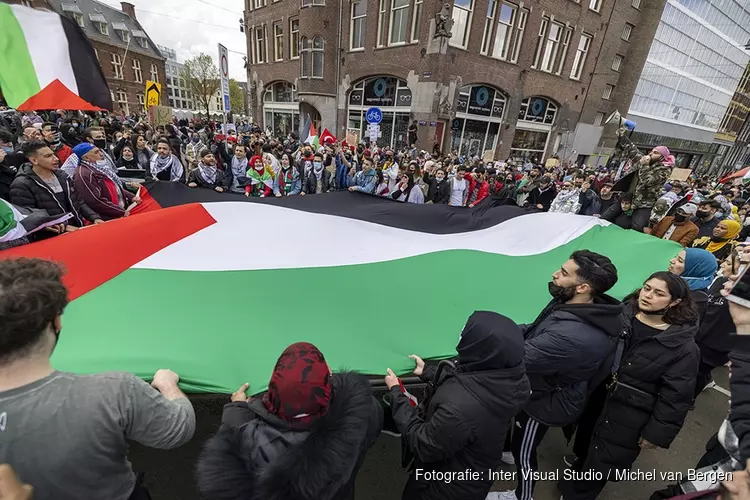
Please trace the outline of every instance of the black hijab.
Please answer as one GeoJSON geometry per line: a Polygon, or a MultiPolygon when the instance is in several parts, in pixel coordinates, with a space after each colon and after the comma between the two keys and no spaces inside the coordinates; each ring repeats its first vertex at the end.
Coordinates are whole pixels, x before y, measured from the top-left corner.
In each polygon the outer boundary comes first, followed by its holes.
{"type": "Polygon", "coordinates": [[[524,357],[524,338],[518,325],[510,319],[495,312],[483,311],[476,311],[469,318],[464,328],[457,348],[458,356],[458,369],[459,373],[515,368],[522,364],[524,357]]]}

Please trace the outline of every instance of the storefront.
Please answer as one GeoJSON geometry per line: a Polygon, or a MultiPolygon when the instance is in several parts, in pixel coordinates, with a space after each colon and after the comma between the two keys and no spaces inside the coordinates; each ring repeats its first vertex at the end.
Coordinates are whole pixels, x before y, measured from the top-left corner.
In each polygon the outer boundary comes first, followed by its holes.
{"type": "Polygon", "coordinates": [[[515,134],[511,146],[511,157],[517,161],[534,160],[541,162],[545,156],[551,130],[554,124],[558,108],[553,102],[543,97],[532,97],[523,99],[519,114],[515,134]]]}
{"type": "Polygon", "coordinates": [[[264,127],[271,127],[275,135],[279,137],[285,136],[300,129],[300,120],[299,107],[296,88],[293,84],[286,82],[277,82],[268,86],[265,91],[264,96],[263,110],[264,114],[264,127]]]}
{"type": "Polygon", "coordinates": [[[483,157],[486,151],[495,151],[506,104],[506,97],[501,91],[485,85],[463,86],[459,92],[456,110],[456,116],[451,125],[451,150],[458,152],[459,156],[476,156],[483,157]]]}
{"type": "Polygon", "coordinates": [[[368,78],[355,84],[349,96],[348,107],[348,129],[358,130],[360,139],[363,143],[367,138],[368,125],[364,115],[370,107],[377,107],[381,109],[383,117],[380,126],[380,136],[377,140],[377,146],[390,146],[396,148],[400,148],[408,144],[408,130],[411,110],[412,94],[405,81],[393,77],[384,76],[368,78]]]}

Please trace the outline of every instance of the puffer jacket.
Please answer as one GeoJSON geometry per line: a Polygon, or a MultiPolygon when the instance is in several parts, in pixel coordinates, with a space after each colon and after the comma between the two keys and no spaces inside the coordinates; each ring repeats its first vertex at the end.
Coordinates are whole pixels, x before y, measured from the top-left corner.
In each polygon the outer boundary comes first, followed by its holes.
{"type": "Polygon", "coordinates": [[[199,489],[206,500],[353,500],[355,479],[368,449],[379,435],[383,422],[383,408],[373,396],[369,381],[363,376],[353,372],[343,372],[332,375],[332,395],[328,413],[307,430],[292,430],[285,422],[269,412],[258,397],[246,402],[229,403],[225,406],[220,430],[217,435],[210,439],[200,457],[197,470],[199,489]]]}
{"type": "Polygon", "coordinates": [[[524,327],[526,372],[531,383],[532,395],[524,411],[536,420],[548,426],[562,426],[574,423],[583,411],[588,394],[609,374],[619,338],[625,328],[622,315],[623,305],[615,299],[604,294],[590,304],[561,304],[551,301],[533,324],[524,327]]]}
{"type": "Polygon", "coordinates": [[[85,219],[91,222],[101,218],[95,211],[86,204],[76,191],[73,183],[66,173],[59,169],[53,171],[63,189],[67,203],[63,206],[58,201],[52,191],[44,181],[34,173],[31,164],[26,163],[22,166],[10,188],[10,200],[13,204],[30,209],[43,209],[50,215],[63,215],[70,212],[73,216],[69,223],[78,227],[82,227],[85,219]]]}

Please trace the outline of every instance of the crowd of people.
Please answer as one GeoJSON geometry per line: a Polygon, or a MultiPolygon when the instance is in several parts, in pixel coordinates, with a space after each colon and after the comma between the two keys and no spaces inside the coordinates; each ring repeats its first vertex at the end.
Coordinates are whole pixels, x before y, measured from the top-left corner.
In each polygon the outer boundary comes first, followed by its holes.
{"type": "MultiPolygon", "coordinates": [[[[560,479],[558,488],[565,500],[594,500],[617,470],[628,470],[642,451],[670,447],[702,391],[712,384],[711,372],[732,360],[732,409],[696,466],[737,472],[735,481],[723,486],[736,500],[750,498],[745,465],[750,456],[750,349],[733,333],[750,329],[750,311],[726,300],[727,289],[750,256],[750,247],[740,243],[749,233],[742,187],[718,188],[706,178],[669,183],[673,159],[665,146],[644,155],[621,133],[622,171],[573,165],[494,162],[411,149],[396,151],[367,144],[326,143],[317,149],[293,136],[278,139],[252,125],[224,135],[209,122],[195,121],[152,127],[144,123],[58,112],[42,117],[32,113],[0,118],[0,197],[10,204],[72,217],[38,236],[43,238],[125,216],[140,202],[134,184],[121,180],[141,171],[144,179],[186,183],[189,187],[259,197],[308,196],[335,190],[359,191],[410,203],[434,203],[465,207],[515,205],[531,210],[597,216],[623,227],[679,242],[683,247],[664,270],[653,274],[621,301],[606,294],[618,282],[618,271],[608,257],[586,250],[575,251],[552,275],[547,287],[551,299],[531,324],[520,325],[494,311],[474,311],[461,332],[454,359],[429,364],[414,354],[415,374],[428,384],[416,402],[389,368],[384,380],[389,392],[379,401],[365,376],[351,372],[331,372],[323,352],[308,342],[293,343],[280,355],[265,393],[248,397],[248,385],[240,386],[224,409],[221,428],[206,444],[197,465],[199,491],[206,499],[352,500],[355,481],[368,450],[388,421],[401,437],[409,476],[402,499],[532,500],[538,448],[550,428],[559,427],[575,440],[564,465],[572,471],[600,474],[560,479]],[[492,477],[463,477],[463,471],[492,471],[504,463],[518,468],[516,490],[492,491],[492,477]],[[621,179],[632,179],[626,189],[615,191],[621,179]]],[[[38,259],[0,260],[0,456],[2,483],[16,487],[20,498],[141,500],[151,497],[127,459],[128,439],[156,448],[172,449],[192,439],[196,426],[194,408],[178,386],[179,374],[160,369],[149,384],[127,372],[80,376],[54,370],[49,360],[60,338],[67,295],[59,265],[38,259]]],[[[713,499],[720,485],[684,482],[653,493],[656,500],[698,491],[713,499]]]]}

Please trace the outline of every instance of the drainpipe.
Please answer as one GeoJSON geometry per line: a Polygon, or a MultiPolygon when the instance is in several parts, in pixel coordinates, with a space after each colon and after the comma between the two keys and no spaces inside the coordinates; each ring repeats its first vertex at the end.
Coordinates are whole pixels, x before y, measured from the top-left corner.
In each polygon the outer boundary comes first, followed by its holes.
{"type": "Polygon", "coordinates": [[[343,17],[343,4],[345,0],[339,0],[338,38],[335,52],[336,54],[336,71],[335,94],[335,134],[337,137],[341,134],[338,128],[339,122],[339,91],[338,87],[341,81],[340,73],[341,75],[341,37],[343,17]]]}

